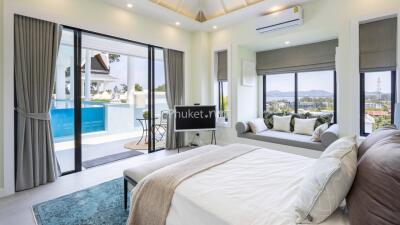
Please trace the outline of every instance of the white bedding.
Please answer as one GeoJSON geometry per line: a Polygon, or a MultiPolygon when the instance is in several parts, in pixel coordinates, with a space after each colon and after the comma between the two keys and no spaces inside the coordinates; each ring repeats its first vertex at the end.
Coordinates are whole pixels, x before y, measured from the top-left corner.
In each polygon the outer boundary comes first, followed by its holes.
{"type": "MultiPolygon", "coordinates": [[[[264,149],[260,149],[196,175],[180,184],[175,192],[167,219],[167,225],[295,225],[295,215],[293,207],[299,183],[308,168],[313,163],[314,159],[281,152],[264,149]]],[[[348,219],[341,210],[337,210],[335,214],[326,220],[322,225],[349,225],[348,219]]]]}

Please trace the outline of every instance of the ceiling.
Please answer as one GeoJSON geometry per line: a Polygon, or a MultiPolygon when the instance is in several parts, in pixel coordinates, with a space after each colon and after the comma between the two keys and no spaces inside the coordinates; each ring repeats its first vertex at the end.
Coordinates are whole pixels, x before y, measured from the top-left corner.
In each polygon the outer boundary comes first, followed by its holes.
{"type": "Polygon", "coordinates": [[[157,4],[167,8],[192,19],[196,19],[196,17],[201,10],[204,13],[205,19],[208,20],[221,16],[222,16],[235,11],[249,6],[264,0],[150,0],[157,4]]]}
{"type": "Polygon", "coordinates": [[[290,6],[299,5],[309,1],[317,1],[315,0],[99,0],[107,3],[132,12],[138,14],[157,20],[165,24],[169,24],[176,27],[179,22],[179,27],[191,31],[213,31],[239,23],[246,19],[252,19],[280,9],[286,8],[290,6]],[[195,20],[197,14],[200,8],[203,10],[207,20],[204,22],[199,22],[195,20]],[[128,4],[132,4],[132,7],[127,7],[128,4]]]}

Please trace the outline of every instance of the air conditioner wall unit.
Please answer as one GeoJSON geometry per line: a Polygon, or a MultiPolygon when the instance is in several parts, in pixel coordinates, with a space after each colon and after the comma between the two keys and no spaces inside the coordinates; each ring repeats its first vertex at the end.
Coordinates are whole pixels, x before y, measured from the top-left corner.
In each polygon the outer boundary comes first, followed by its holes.
{"type": "Polygon", "coordinates": [[[303,10],[301,6],[297,6],[290,8],[260,17],[257,21],[256,24],[257,25],[256,30],[260,33],[268,32],[282,29],[290,27],[302,25],[304,23],[303,16],[303,10]]]}

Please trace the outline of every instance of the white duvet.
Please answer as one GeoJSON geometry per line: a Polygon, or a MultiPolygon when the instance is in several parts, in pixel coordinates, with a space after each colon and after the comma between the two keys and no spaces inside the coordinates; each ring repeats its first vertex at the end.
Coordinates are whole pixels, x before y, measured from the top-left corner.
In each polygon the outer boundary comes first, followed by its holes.
{"type": "MultiPolygon", "coordinates": [[[[266,149],[260,149],[196,175],[180,184],[175,192],[167,219],[167,225],[295,225],[294,204],[299,184],[306,171],[313,163],[314,159],[266,149]]],[[[322,225],[350,225],[346,216],[339,208],[336,213],[326,220],[322,225]]]]}

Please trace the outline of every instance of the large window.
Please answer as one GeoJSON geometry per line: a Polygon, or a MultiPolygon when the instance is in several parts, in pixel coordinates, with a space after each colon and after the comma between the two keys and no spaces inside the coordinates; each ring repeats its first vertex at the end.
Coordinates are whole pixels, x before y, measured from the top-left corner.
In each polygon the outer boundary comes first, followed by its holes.
{"type": "Polygon", "coordinates": [[[372,132],[376,129],[383,126],[388,125],[393,123],[393,112],[395,100],[396,86],[396,71],[384,71],[382,72],[369,72],[361,74],[361,135],[366,135],[372,132]]]}
{"type": "Polygon", "coordinates": [[[332,71],[321,71],[296,73],[273,75],[268,75],[264,76],[264,112],[281,113],[301,113],[322,114],[333,114],[336,119],[336,81],[336,72],[331,70],[332,71]]]}
{"type": "Polygon", "coordinates": [[[359,24],[359,57],[360,83],[360,135],[366,136],[378,128],[387,125],[392,124],[394,120],[394,104],[396,100],[396,72],[397,62],[396,58],[397,50],[397,38],[398,26],[397,22],[398,18],[387,18],[359,24]]]}

